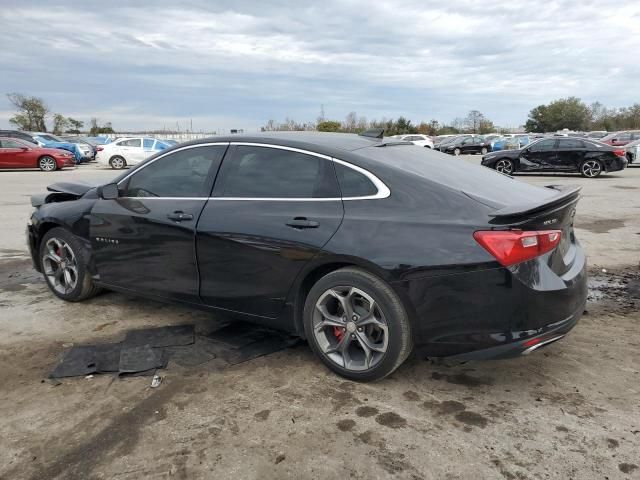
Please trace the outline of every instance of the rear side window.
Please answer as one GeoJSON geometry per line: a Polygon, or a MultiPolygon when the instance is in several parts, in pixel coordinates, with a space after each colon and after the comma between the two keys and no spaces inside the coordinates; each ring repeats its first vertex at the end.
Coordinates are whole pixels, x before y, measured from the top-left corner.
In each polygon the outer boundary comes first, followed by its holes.
{"type": "Polygon", "coordinates": [[[564,139],[559,141],[559,148],[566,149],[580,149],[585,148],[584,142],[580,140],[570,139],[564,139]]]}
{"type": "Polygon", "coordinates": [[[154,140],[155,139],[145,138],[143,141],[143,147],[146,149],[151,149],[153,148],[154,140]]]}
{"type": "Polygon", "coordinates": [[[234,155],[229,161],[225,160],[222,176],[221,196],[226,197],[255,198],[339,198],[339,193],[335,174],[330,161],[322,158],[297,152],[275,148],[248,146],[236,146],[234,155]]]}
{"type": "Polygon", "coordinates": [[[179,151],[169,154],[151,163],[137,171],[127,180],[124,196],[135,197],[209,197],[213,179],[218,169],[227,146],[222,144],[213,146],[197,147],[179,151]]]}
{"type": "Polygon", "coordinates": [[[141,147],[141,139],[130,139],[128,140],[124,140],[117,143],[117,145],[127,147],[141,147]]]}
{"type": "Polygon", "coordinates": [[[378,192],[376,187],[371,181],[371,180],[361,173],[353,169],[336,162],[334,162],[335,168],[342,195],[343,198],[356,197],[360,197],[376,195],[378,192]]]}

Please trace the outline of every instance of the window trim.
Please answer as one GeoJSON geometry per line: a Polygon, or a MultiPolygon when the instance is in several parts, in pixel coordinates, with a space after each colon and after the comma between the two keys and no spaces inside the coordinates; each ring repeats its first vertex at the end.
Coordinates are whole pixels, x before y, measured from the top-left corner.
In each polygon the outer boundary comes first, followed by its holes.
{"type": "Polygon", "coordinates": [[[365,169],[348,162],[326,155],[302,149],[280,145],[238,141],[236,142],[215,142],[190,145],[166,152],[160,155],[136,169],[128,174],[117,183],[118,186],[129,179],[133,175],[161,158],[179,151],[202,147],[219,145],[236,146],[250,146],[271,148],[296,152],[321,158],[331,162],[335,162],[352,169],[368,178],[373,183],[377,190],[376,194],[372,195],[353,197],[298,198],[294,197],[224,197],[217,196],[203,197],[120,197],[123,198],[130,198],[185,200],[209,200],[232,201],[280,201],[295,202],[300,201],[304,202],[343,201],[381,199],[388,198],[392,192],[377,176],[365,169]]]}

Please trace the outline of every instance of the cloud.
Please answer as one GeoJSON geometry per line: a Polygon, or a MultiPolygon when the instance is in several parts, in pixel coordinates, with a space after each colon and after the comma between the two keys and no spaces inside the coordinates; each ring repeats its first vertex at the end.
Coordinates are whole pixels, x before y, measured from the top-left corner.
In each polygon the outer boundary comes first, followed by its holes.
{"type": "MultiPolygon", "coordinates": [[[[89,10],[84,3],[59,1],[55,7],[43,8],[33,1],[9,2],[0,12],[0,60],[3,66],[0,92],[18,91],[44,97],[55,112],[74,112],[83,119],[95,116],[112,121],[117,128],[158,128],[165,124],[197,118],[198,129],[257,128],[271,118],[315,119],[322,103],[328,116],[340,119],[352,109],[369,118],[407,116],[415,121],[435,118],[446,122],[476,108],[501,125],[519,125],[533,106],[570,94],[616,107],[635,103],[640,69],[631,52],[640,51],[640,3],[631,0],[594,2],[559,0],[541,5],[519,0],[509,2],[456,0],[434,7],[418,1],[373,2],[328,0],[320,3],[235,1],[214,3],[193,1],[184,6],[162,0],[147,3],[111,2],[109,9],[89,10]]],[[[3,97],[0,110],[10,110],[3,97]]],[[[3,114],[0,125],[7,123],[3,114]]]]}

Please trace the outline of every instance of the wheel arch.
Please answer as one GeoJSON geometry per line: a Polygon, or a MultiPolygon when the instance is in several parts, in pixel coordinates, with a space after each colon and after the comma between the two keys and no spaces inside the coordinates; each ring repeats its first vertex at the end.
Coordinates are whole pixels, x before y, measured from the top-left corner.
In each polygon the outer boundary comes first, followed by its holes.
{"type": "Polygon", "coordinates": [[[304,271],[300,273],[289,293],[285,307],[287,311],[284,316],[289,317],[289,321],[295,334],[305,339],[303,320],[304,305],[309,292],[316,282],[329,273],[347,267],[353,267],[361,269],[380,278],[387,283],[400,299],[407,313],[412,326],[415,318],[415,312],[410,301],[403,290],[396,287],[389,277],[388,272],[373,263],[357,257],[333,257],[324,259],[321,263],[310,264],[304,271]]]}

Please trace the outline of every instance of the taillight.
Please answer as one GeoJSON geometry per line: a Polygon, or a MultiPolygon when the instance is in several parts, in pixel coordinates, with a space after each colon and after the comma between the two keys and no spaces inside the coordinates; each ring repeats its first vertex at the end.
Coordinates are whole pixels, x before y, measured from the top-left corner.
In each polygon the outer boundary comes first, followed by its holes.
{"type": "Polygon", "coordinates": [[[560,230],[530,231],[507,230],[505,231],[476,231],[473,235],[475,240],[493,256],[502,266],[509,266],[529,260],[553,250],[560,242],[562,233],[560,230]]]}
{"type": "Polygon", "coordinates": [[[617,156],[622,157],[626,156],[626,154],[625,150],[614,150],[613,153],[617,156]]]}

